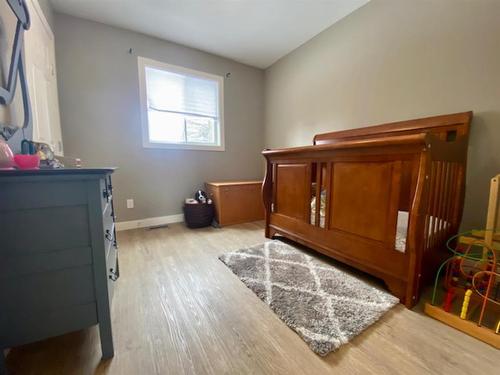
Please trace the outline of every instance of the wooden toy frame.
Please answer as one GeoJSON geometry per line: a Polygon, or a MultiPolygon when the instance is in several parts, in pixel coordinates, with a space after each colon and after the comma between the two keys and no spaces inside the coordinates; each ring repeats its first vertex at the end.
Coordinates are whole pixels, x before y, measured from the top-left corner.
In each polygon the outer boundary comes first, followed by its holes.
{"type": "Polygon", "coordinates": [[[500,251],[500,174],[491,179],[486,229],[482,231],[471,231],[468,236],[463,235],[458,238],[458,246],[465,245],[467,250],[461,253],[451,249],[454,255],[443,264],[437,275],[431,304],[426,302],[424,310],[426,314],[440,321],[491,345],[500,350],[500,301],[498,296],[492,297],[492,289],[500,287],[499,276],[500,260],[498,256],[500,251]],[[477,268],[475,273],[471,277],[471,273],[465,277],[470,278],[470,287],[466,290],[459,287],[453,287],[447,285],[450,267],[457,263],[461,268],[465,262],[473,263],[475,267],[480,267],[484,269],[477,268]],[[439,273],[446,264],[447,274],[444,279],[444,283],[447,290],[446,296],[442,307],[438,306],[435,299],[439,273]],[[450,304],[454,297],[463,297],[460,317],[450,311],[450,304]],[[481,307],[480,315],[477,322],[470,320],[469,303],[477,307],[481,307]],[[482,325],[485,314],[493,314],[495,325],[492,329],[482,325]],[[478,289],[476,283],[479,278],[485,283],[482,291],[478,289]],[[472,256],[471,250],[474,246],[479,248],[476,257],[472,256]]]}

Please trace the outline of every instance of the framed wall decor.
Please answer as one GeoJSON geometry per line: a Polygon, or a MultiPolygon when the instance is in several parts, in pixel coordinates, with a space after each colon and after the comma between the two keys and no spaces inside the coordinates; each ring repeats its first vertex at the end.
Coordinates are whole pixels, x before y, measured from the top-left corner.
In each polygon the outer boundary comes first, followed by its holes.
{"type": "Polygon", "coordinates": [[[5,140],[9,140],[19,129],[28,128],[31,124],[32,119],[24,59],[23,45],[24,39],[24,32],[30,28],[30,19],[28,9],[24,0],[0,0],[0,134],[5,140]]]}

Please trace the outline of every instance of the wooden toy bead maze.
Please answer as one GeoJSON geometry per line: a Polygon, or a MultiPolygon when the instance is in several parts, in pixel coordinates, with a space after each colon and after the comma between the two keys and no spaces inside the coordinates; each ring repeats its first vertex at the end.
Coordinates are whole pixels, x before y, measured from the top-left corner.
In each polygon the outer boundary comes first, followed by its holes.
{"type": "Polygon", "coordinates": [[[499,190],[500,174],[491,179],[486,229],[480,231],[474,230],[462,235],[453,237],[448,241],[448,248],[454,255],[441,265],[436,276],[432,299],[432,303],[425,303],[425,312],[432,317],[500,349],[500,207],[499,190]],[[441,285],[445,293],[442,307],[438,306],[437,300],[438,286],[442,270],[445,270],[441,285]],[[459,239],[455,248],[449,246],[455,239],[459,239]]]}

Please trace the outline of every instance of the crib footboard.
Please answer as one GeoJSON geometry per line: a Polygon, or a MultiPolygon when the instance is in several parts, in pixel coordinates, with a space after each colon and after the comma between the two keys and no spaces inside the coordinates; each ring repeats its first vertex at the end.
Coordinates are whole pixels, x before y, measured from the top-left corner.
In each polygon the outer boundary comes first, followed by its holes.
{"type": "Polygon", "coordinates": [[[439,260],[444,240],[457,229],[460,221],[467,138],[460,136],[451,142],[429,133],[418,133],[359,139],[347,139],[331,143],[297,148],[264,151],[267,167],[263,188],[263,197],[266,213],[266,238],[281,235],[384,280],[390,291],[410,308],[418,301],[422,280],[432,273],[439,260]]]}

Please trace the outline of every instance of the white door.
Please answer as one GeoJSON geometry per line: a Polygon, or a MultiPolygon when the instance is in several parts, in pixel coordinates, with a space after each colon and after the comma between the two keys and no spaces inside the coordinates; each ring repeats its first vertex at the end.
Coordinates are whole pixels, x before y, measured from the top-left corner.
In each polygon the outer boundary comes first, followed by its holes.
{"type": "Polygon", "coordinates": [[[37,0],[27,0],[31,21],[31,27],[25,34],[25,50],[27,77],[33,115],[33,141],[42,142],[49,144],[55,152],[56,155],[63,155],[63,151],[58,100],[56,71],[55,62],[55,53],[54,36],[42,12],[37,0]]]}

